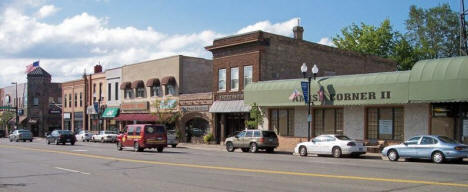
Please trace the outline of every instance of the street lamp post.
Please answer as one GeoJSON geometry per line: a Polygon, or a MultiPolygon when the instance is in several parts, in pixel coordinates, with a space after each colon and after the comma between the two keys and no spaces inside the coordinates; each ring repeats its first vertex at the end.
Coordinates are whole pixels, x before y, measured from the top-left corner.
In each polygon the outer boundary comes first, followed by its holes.
{"type": "MultiPolygon", "coordinates": [[[[308,79],[308,101],[307,99],[308,113],[307,120],[308,124],[307,135],[308,141],[310,141],[310,134],[312,117],[311,116],[311,93],[310,89],[311,85],[311,81],[312,77],[311,76],[307,76],[306,78],[307,70],[308,69],[306,63],[303,63],[301,67],[301,71],[303,75],[303,77],[308,79]]],[[[312,70],[314,81],[316,80],[316,75],[318,72],[318,68],[314,63],[312,70]]]]}
{"type": "Polygon", "coordinates": [[[10,84],[14,84],[16,86],[15,101],[16,99],[15,106],[15,112],[16,122],[15,120],[16,129],[18,129],[19,120],[18,111],[18,89],[17,82],[13,82],[10,84]]]}

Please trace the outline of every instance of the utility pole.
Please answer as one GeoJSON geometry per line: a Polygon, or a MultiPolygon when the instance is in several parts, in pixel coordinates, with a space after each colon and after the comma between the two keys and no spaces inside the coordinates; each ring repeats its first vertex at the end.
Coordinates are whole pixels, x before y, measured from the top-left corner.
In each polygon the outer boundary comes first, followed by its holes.
{"type": "Polygon", "coordinates": [[[464,56],[468,55],[468,50],[467,39],[465,17],[468,13],[464,8],[464,0],[460,0],[460,22],[460,56],[464,56]]]}
{"type": "Polygon", "coordinates": [[[15,120],[16,129],[18,129],[19,125],[18,107],[18,88],[17,84],[19,83],[15,82],[12,82],[12,85],[13,83],[16,87],[15,100],[15,112],[16,122],[15,120]]]}

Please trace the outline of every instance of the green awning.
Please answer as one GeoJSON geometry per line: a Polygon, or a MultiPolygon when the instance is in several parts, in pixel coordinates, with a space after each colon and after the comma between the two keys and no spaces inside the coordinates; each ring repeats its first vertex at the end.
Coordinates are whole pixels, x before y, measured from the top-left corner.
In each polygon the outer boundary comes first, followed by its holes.
{"type": "Polygon", "coordinates": [[[457,102],[468,101],[468,56],[462,57],[455,57],[439,59],[423,60],[416,63],[411,71],[409,82],[409,98],[410,102],[419,103],[423,102],[427,103],[432,102],[457,102]]]}
{"type": "Polygon", "coordinates": [[[106,108],[104,112],[101,117],[104,118],[114,118],[118,115],[119,109],[120,108],[106,108]]]}
{"type": "MultiPolygon", "coordinates": [[[[314,105],[333,105],[337,106],[346,105],[392,104],[397,104],[408,103],[408,87],[409,71],[403,71],[401,72],[394,72],[348,75],[319,78],[311,83],[311,96],[314,105]],[[323,102],[319,102],[319,93],[320,87],[322,88],[324,97],[323,102]]],[[[244,90],[244,103],[249,104],[257,103],[260,106],[304,106],[305,102],[303,101],[302,92],[300,85],[300,81],[305,81],[305,79],[293,79],[289,80],[266,81],[249,84],[244,90]],[[293,94],[296,89],[299,93],[300,97],[294,97],[293,94]]]]}

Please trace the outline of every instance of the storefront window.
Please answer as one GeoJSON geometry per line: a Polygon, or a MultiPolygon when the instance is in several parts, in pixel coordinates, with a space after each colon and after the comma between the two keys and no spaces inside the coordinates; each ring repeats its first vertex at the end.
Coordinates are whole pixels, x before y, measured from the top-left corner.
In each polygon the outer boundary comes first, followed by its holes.
{"type": "Polygon", "coordinates": [[[401,141],[404,139],[403,122],[403,107],[388,107],[386,108],[367,108],[367,138],[370,139],[398,140],[401,141]]]}
{"type": "Polygon", "coordinates": [[[244,87],[252,82],[252,66],[244,66],[244,87]]]}
{"type": "Polygon", "coordinates": [[[136,90],[136,97],[140,97],[141,98],[145,97],[145,87],[138,87],[136,90]]]}
{"type": "Polygon", "coordinates": [[[292,109],[273,109],[270,114],[271,126],[270,128],[274,131],[279,135],[282,136],[294,136],[294,110],[292,109]]]}
{"type": "Polygon", "coordinates": [[[170,84],[168,84],[167,86],[166,84],[167,94],[168,95],[175,95],[175,86],[170,84]]]}
{"type": "Polygon", "coordinates": [[[237,91],[239,88],[239,68],[231,68],[231,90],[237,91]]]}
{"type": "Polygon", "coordinates": [[[342,134],[344,133],[343,126],[343,109],[341,108],[332,108],[330,109],[315,109],[314,111],[314,115],[313,122],[315,134],[317,136],[323,134],[342,134]]]}
{"type": "Polygon", "coordinates": [[[225,91],[226,89],[226,69],[220,69],[218,73],[218,87],[219,91],[225,91]]]}

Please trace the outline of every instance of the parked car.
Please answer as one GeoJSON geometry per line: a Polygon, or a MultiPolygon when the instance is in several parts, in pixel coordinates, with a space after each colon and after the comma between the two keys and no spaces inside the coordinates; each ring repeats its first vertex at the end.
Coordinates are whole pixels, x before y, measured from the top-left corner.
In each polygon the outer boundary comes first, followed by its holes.
{"type": "Polygon", "coordinates": [[[82,142],[89,141],[87,142],[91,141],[93,135],[92,133],[88,131],[83,131],[83,130],[81,131],[77,134],[75,136],[77,141],[84,141],[82,142]]]}
{"type": "Polygon", "coordinates": [[[9,136],[10,143],[11,142],[15,141],[17,142],[21,140],[24,142],[28,140],[31,142],[33,141],[33,139],[32,132],[30,130],[20,129],[18,130],[14,130],[9,136]]]}
{"type": "Polygon", "coordinates": [[[421,135],[419,136],[415,136],[403,143],[398,145],[393,145],[385,147],[381,152],[383,156],[388,157],[389,160],[393,161],[397,161],[401,157],[405,158],[424,159],[429,159],[436,163],[441,163],[447,160],[455,160],[461,162],[463,161],[463,158],[468,158],[468,145],[461,144],[458,142],[445,136],[427,135],[421,135]]]}
{"type": "Polygon", "coordinates": [[[117,142],[117,149],[121,150],[125,147],[133,147],[134,152],[140,152],[147,148],[156,148],[158,152],[162,152],[165,147],[167,147],[167,133],[165,125],[151,124],[136,124],[134,125],[127,125],[125,129],[126,131],[122,134],[118,135],[117,142]]]}
{"type": "Polygon", "coordinates": [[[297,144],[294,150],[295,154],[299,154],[301,156],[306,156],[310,154],[325,155],[332,155],[337,158],[341,157],[344,155],[350,155],[354,157],[358,157],[361,155],[366,153],[366,147],[364,147],[362,142],[359,142],[348,137],[344,135],[326,134],[328,135],[320,135],[314,138],[310,141],[297,144]]]}
{"type": "Polygon", "coordinates": [[[116,142],[117,140],[117,132],[113,131],[100,131],[98,134],[94,135],[92,135],[91,139],[93,142],[97,142],[99,141],[103,143],[106,142],[116,142]]]}
{"type": "Polygon", "coordinates": [[[167,145],[171,145],[174,149],[176,147],[179,142],[177,137],[176,132],[175,130],[168,130],[167,133],[167,145]]]}
{"type": "Polygon", "coordinates": [[[68,130],[54,130],[50,134],[46,136],[46,140],[47,144],[54,143],[57,145],[61,144],[65,145],[67,143],[71,143],[69,144],[74,145],[76,141],[76,139],[72,131],[68,130]]]}
{"type": "Polygon", "coordinates": [[[244,153],[249,151],[255,153],[260,149],[264,149],[268,152],[274,152],[274,150],[279,144],[277,136],[274,131],[254,130],[245,130],[232,137],[230,137],[225,140],[226,150],[229,152],[233,152],[236,148],[240,148],[244,153]]]}

